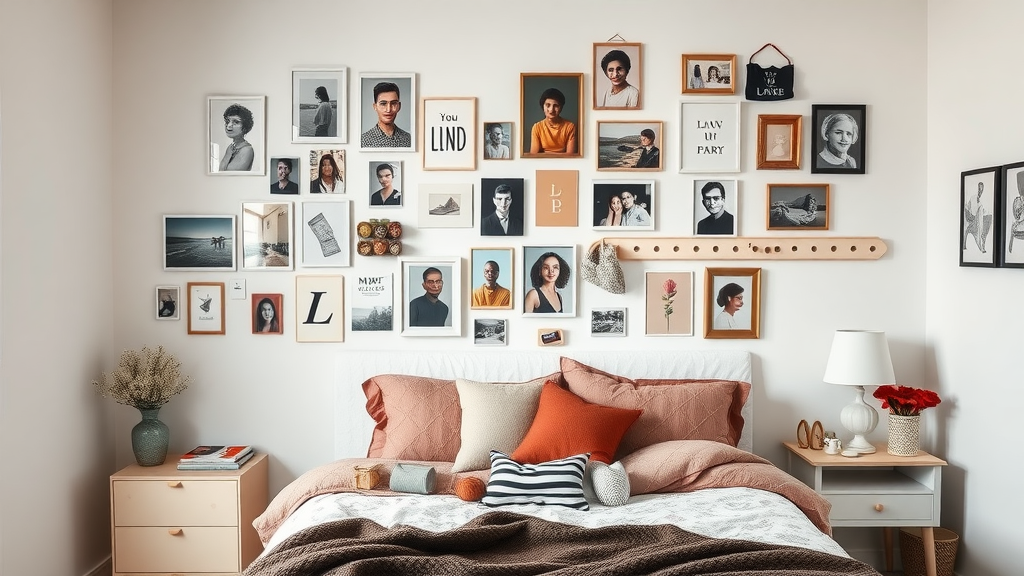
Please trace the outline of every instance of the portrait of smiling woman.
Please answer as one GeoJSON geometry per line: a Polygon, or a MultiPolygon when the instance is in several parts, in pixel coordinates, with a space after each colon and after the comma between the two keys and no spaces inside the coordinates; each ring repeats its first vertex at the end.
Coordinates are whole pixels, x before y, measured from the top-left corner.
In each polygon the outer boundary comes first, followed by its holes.
{"type": "Polygon", "coordinates": [[[815,130],[812,136],[816,144],[811,173],[843,173],[864,174],[865,153],[864,134],[866,119],[866,105],[812,105],[812,114],[815,130]]]}
{"type": "Polygon", "coordinates": [[[265,96],[257,97],[208,97],[208,175],[262,175],[266,174],[265,149],[265,96]]]}
{"type": "Polygon", "coordinates": [[[594,109],[640,109],[642,102],[640,89],[641,73],[641,43],[610,42],[610,43],[594,43],[593,100],[594,109]]]}

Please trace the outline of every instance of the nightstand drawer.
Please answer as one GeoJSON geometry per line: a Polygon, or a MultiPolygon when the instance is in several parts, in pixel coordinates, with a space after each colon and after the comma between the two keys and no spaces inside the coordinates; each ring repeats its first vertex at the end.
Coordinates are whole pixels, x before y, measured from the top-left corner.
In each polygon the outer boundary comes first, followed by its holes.
{"type": "Polygon", "coordinates": [[[210,481],[170,480],[148,481],[133,480],[112,482],[114,526],[238,526],[238,483],[234,481],[210,481]]]}
{"type": "Polygon", "coordinates": [[[209,572],[224,573],[239,572],[239,546],[237,529],[228,527],[194,527],[185,526],[172,528],[160,527],[115,527],[114,573],[132,572],[190,573],[209,572]],[[180,529],[180,534],[172,535],[168,530],[180,529]]]}
{"type": "Polygon", "coordinates": [[[918,521],[931,524],[933,509],[933,496],[929,494],[919,495],[897,494],[823,494],[832,504],[830,521],[858,520],[901,521],[906,525],[914,525],[918,521]],[[882,509],[880,511],[875,508],[880,505],[882,509]]]}

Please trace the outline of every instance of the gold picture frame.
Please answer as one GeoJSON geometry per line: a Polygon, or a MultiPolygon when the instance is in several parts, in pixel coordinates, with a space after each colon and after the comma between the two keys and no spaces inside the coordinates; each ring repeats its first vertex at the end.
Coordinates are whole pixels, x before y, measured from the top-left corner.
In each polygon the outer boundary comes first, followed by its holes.
{"type": "Polygon", "coordinates": [[[187,291],[188,320],[187,329],[187,334],[208,334],[225,335],[225,282],[188,282],[186,287],[187,291]]]}
{"type": "Polygon", "coordinates": [[[767,199],[766,230],[770,231],[787,230],[828,230],[830,218],[830,185],[826,183],[776,184],[767,184],[767,199]]]}
{"type": "Polygon", "coordinates": [[[760,282],[761,268],[705,268],[704,339],[760,339],[760,303],[761,297],[760,282]]]}
{"type": "Polygon", "coordinates": [[[583,73],[520,73],[520,126],[522,131],[520,157],[525,158],[583,158],[584,132],[583,73]],[[564,144],[563,148],[545,149],[541,138],[535,144],[533,136],[533,126],[543,127],[547,121],[543,105],[549,99],[554,101],[563,100],[558,116],[575,126],[570,127],[562,126],[555,129],[553,138],[565,139],[556,143],[564,144]]]}
{"type": "Polygon", "coordinates": [[[643,108],[642,69],[642,44],[618,41],[593,43],[592,92],[593,110],[639,110],[643,108]],[[608,69],[613,70],[610,76],[608,69]]]}
{"type": "Polygon", "coordinates": [[[682,94],[688,94],[734,95],[736,91],[736,54],[682,54],[682,65],[681,69],[682,85],[682,94]]]}
{"type": "Polygon", "coordinates": [[[802,115],[785,115],[764,114],[758,115],[757,134],[757,150],[756,169],[760,170],[781,169],[800,169],[802,142],[802,115]]]}

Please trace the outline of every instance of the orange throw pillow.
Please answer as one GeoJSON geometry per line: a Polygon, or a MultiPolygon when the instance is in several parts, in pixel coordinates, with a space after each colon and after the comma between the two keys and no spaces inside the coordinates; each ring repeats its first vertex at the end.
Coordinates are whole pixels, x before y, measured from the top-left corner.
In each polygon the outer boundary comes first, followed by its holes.
{"type": "Polygon", "coordinates": [[[532,424],[523,440],[510,457],[517,462],[535,464],[589,452],[592,460],[611,464],[621,439],[627,430],[641,414],[643,410],[615,408],[590,403],[549,381],[544,384],[540,397],[537,413],[532,424]]]}

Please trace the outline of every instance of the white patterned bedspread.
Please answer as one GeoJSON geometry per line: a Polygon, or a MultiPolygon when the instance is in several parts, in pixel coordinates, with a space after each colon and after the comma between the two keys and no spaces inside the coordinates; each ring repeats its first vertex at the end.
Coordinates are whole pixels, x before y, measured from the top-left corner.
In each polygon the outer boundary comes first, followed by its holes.
{"type": "Polygon", "coordinates": [[[305,527],[328,521],[358,517],[368,518],[383,526],[408,525],[435,532],[457,528],[475,517],[490,511],[505,510],[568,524],[591,528],[613,525],[672,524],[689,531],[712,537],[738,539],[801,547],[842,556],[849,556],[834,540],[814,526],[798,508],[782,496],[758,489],[737,487],[705,489],[687,493],[633,495],[625,505],[614,507],[592,504],[590,511],[580,511],[560,506],[520,505],[492,508],[476,503],[464,502],[453,496],[437,495],[409,495],[378,497],[352,493],[325,494],[311,498],[291,514],[269,541],[264,554],[286,538],[305,527]]]}

